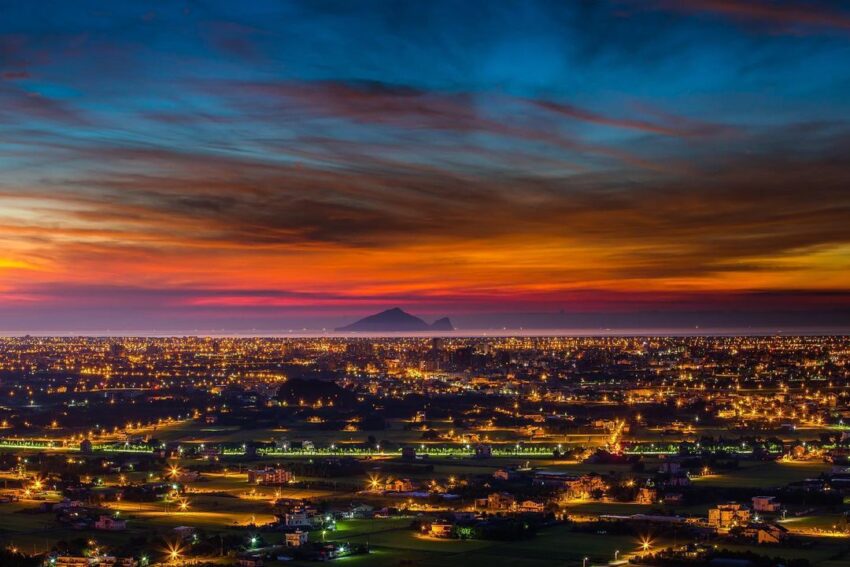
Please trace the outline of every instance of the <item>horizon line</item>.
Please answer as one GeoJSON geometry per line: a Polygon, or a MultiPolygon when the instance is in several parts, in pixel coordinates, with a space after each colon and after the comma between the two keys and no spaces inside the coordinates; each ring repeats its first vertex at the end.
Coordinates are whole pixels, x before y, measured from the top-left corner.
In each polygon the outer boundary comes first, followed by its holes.
{"type": "Polygon", "coordinates": [[[751,326],[745,327],[725,326],[721,327],[702,327],[574,328],[499,328],[457,329],[453,331],[387,332],[375,332],[339,331],[316,329],[258,331],[254,329],[242,331],[221,329],[165,330],[115,330],[109,329],[56,331],[22,330],[0,331],[0,339],[27,338],[101,338],[105,339],[128,338],[276,338],[309,339],[313,338],[346,339],[385,338],[500,338],[517,337],[540,338],[572,337],[581,338],[606,337],[665,337],[678,338],[719,336],[726,337],[756,337],[779,336],[787,337],[850,336],[850,326],[821,326],[809,327],[801,326],[777,327],[751,326]]]}

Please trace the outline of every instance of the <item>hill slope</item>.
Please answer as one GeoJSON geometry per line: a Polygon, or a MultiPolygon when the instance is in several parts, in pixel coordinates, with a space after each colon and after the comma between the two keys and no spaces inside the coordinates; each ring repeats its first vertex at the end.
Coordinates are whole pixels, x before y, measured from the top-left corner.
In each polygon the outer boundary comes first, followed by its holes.
{"type": "Polygon", "coordinates": [[[417,332],[434,330],[441,331],[454,330],[449,319],[443,318],[430,325],[423,320],[408,313],[399,308],[392,308],[359,320],[349,325],[337,328],[336,332],[417,332]]]}

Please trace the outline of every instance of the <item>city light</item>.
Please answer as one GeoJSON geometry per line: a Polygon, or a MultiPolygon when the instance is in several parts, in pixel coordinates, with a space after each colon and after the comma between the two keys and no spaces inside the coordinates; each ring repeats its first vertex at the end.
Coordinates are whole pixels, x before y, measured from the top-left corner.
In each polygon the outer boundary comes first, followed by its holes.
{"type": "Polygon", "coordinates": [[[166,544],[166,553],[168,560],[172,563],[177,563],[182,557],[183,552],[183,548],[179,542],[170,542],[166,544]]]}

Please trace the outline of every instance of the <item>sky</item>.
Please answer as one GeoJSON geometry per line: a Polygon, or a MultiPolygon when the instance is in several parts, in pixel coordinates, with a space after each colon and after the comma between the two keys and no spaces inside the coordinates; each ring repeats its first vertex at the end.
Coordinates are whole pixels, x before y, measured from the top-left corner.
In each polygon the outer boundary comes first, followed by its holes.
{"type": "Polygon", "coordinates": [[[850,3],[709,0],[515,1],[284,1],[0,1],[0,332],[282,330],[334,326],[395,305],[429,319],[449,315],[463,327],[549,325],[551,312],[562,326],[850,326],[850,3]]]}

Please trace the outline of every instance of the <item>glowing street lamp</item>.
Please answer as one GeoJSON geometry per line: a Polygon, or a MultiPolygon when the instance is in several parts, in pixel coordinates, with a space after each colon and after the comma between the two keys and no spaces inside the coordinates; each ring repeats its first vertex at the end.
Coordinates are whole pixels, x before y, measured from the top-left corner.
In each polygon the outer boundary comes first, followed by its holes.
{"type": "Polygon", "coordinates": [[[178,543],[169,543],[166,550],[168,558],[172,563],[177,563],[182,557],[182,549],[178,543]]]}
{"type": "Polygon", "coordinates": [[[370,475],[368,483],[369,488],[372,490],[378,490],[381,484],[380,477],[379,477],[375,475],[370,475]]]}

